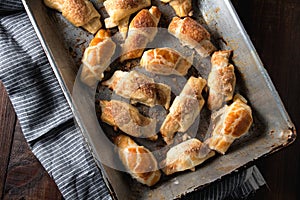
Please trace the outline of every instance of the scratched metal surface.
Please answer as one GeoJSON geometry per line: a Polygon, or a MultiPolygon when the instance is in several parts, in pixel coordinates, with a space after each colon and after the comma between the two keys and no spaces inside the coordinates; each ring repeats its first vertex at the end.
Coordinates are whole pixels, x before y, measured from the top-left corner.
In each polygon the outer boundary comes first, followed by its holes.
{"type": "MultiPolygon", "coordinates": [[[[252,161],[281,149],[293,142],[296,137],[296,131],[274,87],[236,13],[229,0],[220,1],[204,0],[194,1],[194,17],[206,27],[212,35],[213,43],[220,49],[230,49],[234,50],[232,61],[236,67],[237,79],[236,93],[240,93],[247,98],[253,110],[254,123],[247,135],[234,142],[225,156],[216,156],[196,168],[195,172],[186,171],[167,177],[163,176],[157,185],[151,188],[142,185],[133,180],[126,174],[107,166],[115,166],[117,161],[115,157],[114,148],[110,140],[115,133],[110,126],[98,122],[96,112],[95,99],[103,98],[110,95],[109,91],[100,86],[96,89],[87,88],[78,81],[76,76],[80,67],[80,61],[84,50],[93,36],[80,28],[75,28],[63,18],[61,14],[45,7],[41,0],[22,0],[49,60],[74,114],[78,125],[86,139],[88,146],[105,177],[107,184],[115,198],[124,199],[123,197],[145,199],[171,199],[178,198],[188,193],[199,189],[239,169],[252,161]]],[[[202,140],[209,134],[210,118],[210,113],[205,107],[195,124],[196,136],[202,140]]],[[[186,78],[191,75],[200,75],[206,79],[210,69],[209,58],[203,59],[195,56],[192,69],[186,78]]],[[[167,27],[174,13],[170,7],[155,0],[151,3],[157,5],[163,14],[160,24],[161,27],[167,27]]],[[[154,47],[158,43],[163,41],[162,45],[172,46],[186,55],[190,55],[192,51],[186,48],[181,47],[178,42],[157,37],[148,47],[154,47]]],[[[101,2],[92,1],[102,15],[102,19],[107,16],[101,2]]],[[[111,67],[111,72],[106,73],[104,78],[109,78],[119,63],[115,61],[111,67]]],[[[137,141],[152,149],[158,147],[142,140],[137,141]]],[[[175,94],[179,93],[180,89],[172,87],[175,94]]],[[[174,77],[165,82],[173,81],[174,77]]],[[[114,40],[118,41],[117,35],[114,40]]]]}

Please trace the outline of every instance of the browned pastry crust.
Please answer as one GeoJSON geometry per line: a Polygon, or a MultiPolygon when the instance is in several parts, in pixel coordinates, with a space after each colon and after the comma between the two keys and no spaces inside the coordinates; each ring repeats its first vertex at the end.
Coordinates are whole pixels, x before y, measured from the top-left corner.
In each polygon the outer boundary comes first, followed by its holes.
{"type": "Polygon", "coordinates": [[[161,105],[168,109],[170,104],[171,94],[171,88],[167,85],[160,83],[155,83],[153,79],[148,77],[147,76],[136,71],[126,72],[121,71],[117,70],[112,77],[112,78],[102,83],[102,85],[108,86],[111,89],[117,94],[125,98],[130,99],[133,104],[138,102],[148,106],[152,107],[156,105],[161,105]]]}
{"type": "Polygon", "coordinates": [[[93,39],[90,43],[89,46],[85,51],[82,60],[83,65],[81,75],[81,81],[85,83],[87,85],[91,87],[95,86],[97,82],[103,78],[103,73],[109,65],[110,63],[111,57],[112,57],[114,53],[116,48],[116,44],[114,43],[110,37],[110,35],[109,31],[102,29],[97,32],[97,33],[93,39]]]}
{"type": "Polygon", "coordinates": [[[184,19],[181,19],[177,17],[174,17],[169,25],[168,30],[174,36],[179,39],[179,40],[182,44],[195,49],[201,56],[206,57],[210,55],[216,48],[214,46],[210,41],[210,35],[208,31],[196,21],[189,17],[185,17],[184,19]]]}
{"type": "Polygon", "coordinates": [[[62,13],[63,16],[74,25],[77,27],[81,26],[82,27],[91,33],[95,33],[101,28],[100,15],[96,9],[94,7],[92,3],[87,0],[44,0],[44,3],[49,7],[57,10],[62,13]]]}
{"type": "Polygon", "coordinates": [[[231,64],[229,64],[229,59],[231,52],[232,51],[217,51],[212,55],[212,59],[211,60],[212,66],[211,71],[208,77],[209,96],[208,99],[208,108],[211,110],[216,110],[220,108],[224,102],[226,102],[232,100],[235,87],[236,83],[236,79],[234,71],[234,66],[231,64]]]}
{"type": "Polygon", "coordinates": [[[151,0],[106,0],[103,4],[106,10],[110,17],[105,19],[105,22],[106,28],[111,28],[115,26],[118,26],[120,21],[125,18],[127,17],[129,20],[129,16],[134,13],[142,9],[151,5],[151,0]]]}
{"type": "Polygon", "coordinates": [[[165,3],[169,3],[172,8],[174,9],[177,16],[182,17],[191,16],[192,8],[192,0],[160,0],[165,3]]]}
{"type": "Polygon", "coordinates": [[[225,153],[233,142],[236,139],[247,133],[253,121],[251,107],[246,104],[247,102],[242,96],[236,95],[233,103],[229,106],[225,106],[223,110],[221,110],[221,115],[218,120],[212,134],[211,138],[208,139],[208,144],[210,148],[217,151],[222,154],[226,154],[225,153]]]}
{"type": "Polygon", "coordinates": [[[199,114],[205,102],[201,94],[203,89],[206,85],[206,81],[200,77],[196,78],[194,77],[190,77],[180,94],[180,95],[176,97],[171,106],[170,111],[163,123],[160,129],[163,138],[166,143],[169,144],[173,143],[173,139],[175,132],[184,132],[192,125],[199,114]]]}
{"type": "Polygon", "coordinates": [[[161,174],[158,168],[157,162],[155,158],[151,152],[146,148],[142,146],[137,145],[134,141],[127,136],[123,135],[119,135],[115,140],[115,144],[116,144],[118,148],[118,152],[120,159],[125,167],[128,173],[134,178],[141,183],[150,186],[152,186],[158,182],[160,178],[161,174]]]}
{"type": "Polygon", "coordinates": [[[175,172],[184,171],[188,169],[194,171],[196,166],[202,163],[209,158],[215,155],[215,152],[210,150],[208,147],[199,140],[195,138],[194,138],[183,142],[171,148],[167,153],[166,158],[162,165],[164,165],[163,169],[162,169],[165,174],[168,175],[175,173],[175,172]]]}
{"type": "Polygon", "coordinates": [[[121,130],[129,135],[136,137],[147,138],[154,140],[158,139],[155,131],[156,125],[156,120],[146,117],[139,113],[138,109],[127,103],[120,101],[114,100],[108,101],[102,100],[104,101],[100,101],[101,111],[102,111],[101,118],[102,121],[112,126],[117,127],[121,130]]]}
{"type": "Polygon", "coordinates": [[[160,19],[161,13],[157,7],[153,6],[148,10],[146,9],[141,10],[132,20],[129,27],[128,35],[122,48],[122,54],[120,58],[121,62],[125,61],[125,60],[137,58],[141,57],[145,47],[147,46],[147,44],[153,40],[157,32],[157,26],[160,19]]]}
{"type": "Polygon", "coordinates": [[[62,12],[63,4],[64,4],[64,0],[44,0],[45,5],[51,8],[60,11],[58,12],[62,12]]]}
{"type": "Polygon", "coordinates": [[[157,49],[152,49],[145,52],[144,52],[140,62],[140,65],[146,69],[147,71],[163,75],[169,75],[174,74],[184,76],[187,74],[189,68],[191,67],[192,63],[193,56],[190,58],[185,58],[178,52],[170,48],[155,48],[157,49]]]}

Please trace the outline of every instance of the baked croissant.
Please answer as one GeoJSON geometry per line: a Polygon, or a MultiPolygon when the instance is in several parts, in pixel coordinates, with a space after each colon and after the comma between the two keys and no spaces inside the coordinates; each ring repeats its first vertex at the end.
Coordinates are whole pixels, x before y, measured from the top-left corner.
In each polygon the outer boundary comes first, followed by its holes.
{"type": "Polygon", "coordinates": [[[145,47],[147,46],[147,44],[153,40],[157,33],[157,26],[159,22],[161,15],[161,13],[157,7],[153,6],[148,10],[146,9],[141,10],[132,20],[129,26],[128,34],[127,38],[126,38],[122,48],[122,54],[120,58],[121,63],[122,62],[129,59],[132,59],[141,57],[145,47]]]}
{"type": "Polygon", "coordinates": [[[77,27],[82,27],[88,31],[93,34],[97,32],[101,27],[102,25],[100,21],[100,15],[91,2],[87,0],[44,0],[44,3],[49,7],[57,10],[62,13],[63,16],[74,25],[77,27]]]}
{"type": "Polygon", "coordinates": [[[205,57],[209,56],[212,52],[216,50],[215,46],[211,43],[210,39],[210,35],[208,31],[196,21],[189,17],[185,17],[184,19],[181,19],[177,17],[174,17],[169,25],[168,29],[169,33],[173,35],[177,38],[178,38],[182,45],[187,46],[190,48],[194,48],[199,54],[200,56],[205,57]]]}
{"type": "Polygon", "coordinates": [[[121,71],[117,70],[112,77],[108,80],[102,83],[102,85],[107,86],[111,89],[118,95],[131,100],[131,103],[136,103],[138,102],[148,106],[152,107],[156,105],[161,105],[168,109],[170,104],[171,94],[171,88],[167,85],[160,83],[155,83],[153,79],[148,77],[145,75],[136,71],[126,72],[121,71]]]}
{"type": "Polygon", "coordinates": [[[142,9],[151,5],[151,0],[133,0],[135,1],[129,0],[105,0],[103,4],[106,10],[110,17],[105,19],[105,22],[106,28],[112,28],[119,25],[119,22],[123,19],[127,17],[129,21],[129,16],[134,13],[142,9]]]}
{"type": "Polygon", "coordinates": [[[213,129],[212,136],[207,141],[210,148],[217,151],[222,154],[226,154],[225,153],[233,142],[236,139],[247,133],[253,121],[252,116],[252,112],[250,106],[247,105],[247,101],[240,95],[236,95],[234,98],[234,102],[229,106],[225,105],[224,109],[220,110],[219,119],[216,124],[215,128],[213,129]]]}
{"type": "Polygon", "coordinates": [[[192,10],[192,0],[160,0],[165,3],[169,3],[171,7],[175,10],[176,15],[180,17],[185,17],[192,14],[191,12],[192,10]]]}
{"type": "Polygon", "coordinates": [[[146,69],[147,71],[152,72],[157,74],[166,75],[176,74],[177,75],[185,76],[187,73],[192,64],[193,56],[191,58],[187,59],[183,57],[180,53],[170,48],[155,48],[157,49],[152,49],[145,52],[144,52],[140,61],[140,65],[146,69]]]}
{"type": "Polygon", "coordinates": [[[204,144],[199,140],[195,138],[192,138],[177,145],[171,148],[167,153],[166,158],[163,162],[164,167],[162,169],[165,174],[168,175],[175,173],[175,172],[184,171],[188,169],[194,171],[196,166],[202,163],[209,158],[215,155],[215,152],[209,149],[207,145],[204,144]]]}
{"type": "Polygon", "coordinates": [[[224,102],[230,101],[233,97],[234,89],[235,89],[236,79],[234,71],[234,67],[231,63],[230,65],[228,60],[231,53],[231,51],[218,51],[213,53],[211,60],[212,66],[211,71],[208,77],[208,80],[209,94],[207,102],[208,104],[208,108],[211,110],[216,110],[220,108],[224,102]]]}
{"type": "Polygon", "coordinates": [[[131,105],[122,101],[114,100],[108,101],[104,100],[100,101],[101,111],[102,111],[101,118],[102,121],[110,125],[118,128],[129,135],[136,137],[145,138],[152,140],[156,140],[158,137],[156,134],[156,120],[146,117],[139,113],[138,109],[131,105]]]}
{"type": "Polygon", "coordinates": [[[115,139],[115,143],[118,148],[118,153],[119,157],[126,169],[129,174],[139,182],[148,186],[152,186],[158,182],[160,178],[161,174],[158,168],[156,159],[153,155],[148,149],[143,146],[138,145],[129,137],[124,135],[120,135],[115,139]]]}
{"type": "Polygon", "coordinates": [[[111,57],[112,57],[114,53],[116,48],[116,44],[114,43],[110,37],[110,35],[109,31],[102,29],[97,32],[97,33],[90,43],[88,49],[87,47],[85,51],[82,60],[83,66],[81,74],[81,81],[90,86],[95,86],[97,81],[102,79],[103,77],[103,73],[109,65],[110,63],[111,57]]]}
{"type": "Polygon", "coordinates": [[[199,114],[205,102],[202,96],[202,91],[206,85],[206,80],[201,78],[190,77],[187,82],[180,94],[180,95],[176,97],[171,106],[170,111],[163,123],[160,129],[163,138],[166,143],[169,144],[173,143],[173,139],[175,132],[185,132],[192,125],[199,114]]]}

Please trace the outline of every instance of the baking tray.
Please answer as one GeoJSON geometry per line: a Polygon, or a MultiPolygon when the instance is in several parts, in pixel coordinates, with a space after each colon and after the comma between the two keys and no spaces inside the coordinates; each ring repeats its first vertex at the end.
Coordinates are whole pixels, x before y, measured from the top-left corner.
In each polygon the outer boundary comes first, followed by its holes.
{"type": "MultiPolygon", "coordinates": [[[[197,167],[195,172],[188,171],[165,177],[155,186],[150,188],[142,185],[131,179],[129,175],[111,167],[115,165],[115,158],[114,148],[105,132],[110,130],[104,125],[99,126],[95,110],[95,99],[96,89],[86,87],[77,80],[80,69],[80,60],[84,50],[93,36],[80,28],[76,28],[71,25],[57,12],[45,7],[41,0],[22,0],[26,10],[43,47],[60,85],[73,112],[77,123],[95,160],[102,172],[107,185],[113,197],[117,199],[174,199],[200,189],[229,174],[240,169],[255,160],[279,150],[292,143],[296,137],[296,130],[287,113],[274,86],[238,17],[232,5],[230,0],[215,1],[211,0],[202,0],[194,1],[194,16],[212,33],[213,43],[220,49],[230,49],[234,50],[232,61],[236,67],[237,77],[237,86],[236,90],[248,99],[253,110],[254,123],[249,132],[246,136],[236,141],[225,156],[217,156],[202,165],[197,167]]],[[[167,17],[162,18],[163,23],[167,23],[174,14],[168,5],[164,5],[154,0],[153,4],[158,6],[167,17]]],[[[208,71],[209,59],[198,60],[193,63],[201,63],[202,68],[201,75],[206,78],[208,71]]],[[[93,1],[96,7],[104,17],[107,16],[101,2],[93,1]]],[[[210,114],[205,111],[201,113],[200,120],[210,114]]],[[[202,123],[205,129],[210,126],[206,123],[202,123]]]]}

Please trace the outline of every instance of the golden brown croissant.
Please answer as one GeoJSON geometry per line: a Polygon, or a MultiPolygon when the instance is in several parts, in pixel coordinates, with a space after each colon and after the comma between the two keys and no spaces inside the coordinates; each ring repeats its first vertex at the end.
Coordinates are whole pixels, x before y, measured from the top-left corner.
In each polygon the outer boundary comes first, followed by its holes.
{"type": "Polygon", "coordinates": [[[148,71],[158,74],[165,75],[169,75],[174,74],[183,76],[187,74],[188,70],[191,66],[192,65],[193,55],[191,58],[187,59],[183,57],[180,53],[170,48],[155,48],[157,49],[152,49],[145,52],[144,52],[140,62],[140,65],[146,69],[148,71]]]}
{"type": "Polygon", "coordinates": [[[213,53],[211,60],[212,66],[211,71],[208,77],[209,96],[208,99],[208,108],[211,110],[216,110],[220,108],[224,102],[229,101],[233,98],[234,88],[235,90],[236,79],[234,71],[234,66],[231,64],[229,64],[229,59],[231,52],[232,51],[218,51],[213,53]]]}
{"type": "Polygon", "coordinates": [[[199,140],[195,138],[194,138],[183,142],[171,148],[167,153],[165,161],[163,161],[163,165],[165,165],[162,170],[167,175],[173,174],[173,173],[181,171],[184,171],[188,169],[194,171],[196,166],[202,163],[209,158],[215,155],[215,152],[211,150],[204,144],[199,140]]]}
{"type": "Polygon", "coordinates": [[[146,47],[148,43],[152,41],[157,33],[157,26],[161,16],[161,13],[157,7],[153,6],[148,10],[146,9],[141,10],[132,20],[129,27],[128,34],[128,35],[122,48],[122,54],[120,58],[121,62],[125,61],[125,60],[137,58],[141,57],[145,47],[146,47]]]}
{"type": "Polygon", "coordinates": [[[109,31],[101,29],[97,33],[93,39],[90,43],[88,49],[87,47],[85,51],[82,60],[83,66],[81,74],[81,81],[90,86],[95,86],[97,81],[102,79],[103,77],[103,73],[109,65],[110,63],[111,57],[112,57],[114,53],[116,48],[116,44],[114,43],[110,37],[110,35],[109,31]]]}
{"type": "Polygon", "coordinates": [[[237,94],[234,98],[234,102],[229,106],[225,105],[224,109],[220,110],[221,115],[218,120],[214,129],[211,137],[207,141],[210,148],[217,151],[222,154],[226,154],[225,153],[233,142],[236,139],[247,133],[253,121],[251,108],[246,103],[248,102],[241,96],[237,94]]]}
{"type": "Polygon", "coordinates": [[[139,182],[146,185],[151,186],[155,185],[159,181],[161,174],[158,168],[156,159],[153,155],[148,149],[143,146],[137,145],[132,139],[127,136],[123,135],[119,135],[115,140],[115,144],[116,144],[118,148],[118,152],[120,159],[125,167],[128,173],[139,182]]]}
{"type": "Polygon", "coordinates": [[[192,0],[160,0],[165,3],[169,3],[171,7],[175,10],[177,16],[178,15],[180,17],[185,17],[189,15],[189,17],[192,13],[191,14],[192,8],[192,0]]]}
{"type": "Polygon", "coordinates": [[[153,140],[157,140],[156,129],[155,131],[156,125],[156,120],[146,117],[139,113],[138,109],[127,103],[120,101],[114,100],[108,101],[104,100],[100,101],[101,111],[102,111],[101,118],[102,121],[112,126],[117,127],[121,130],[129,135],[136,137],[147,138],[153,140]]]}
{"type": "Polygon", "coordinates": [[[205,102],[201,94],[203,89],[206,85],[206,80],[201,78],[190,77],[180,94],[180,95],[176,97],[171,106],[170,111],[163,123],[160,129],[163,138],[166,143],[169,144],[173,143],[173,139],[175,132],[184,132],[192,125],[199,114],[205,102]]]}
{"type": "Polygon", "coordinates": [[[106,0],[103,4],[106,10],[110,17],[105,19],[105,22],[106,28],[112,28],[119,25],[119,22],[123,19],[127,17],[129,21],[129,16],[134,13],[142,9],[151,5],[151,0],[133,0],[135,1],[129,0],[106,0]]]}
{"type": "Polygon", "coordinates": [[[182,45],[186,45],[190,48],[194,48],[202,57],[206,57],[208,56],[216,49],[210,40],[210,35],[208,31],[196,21],[189,17],[185,17],[184,19],[181,19],[177,17],[174,17],[169,25],[168,30],[171,34],[178,38],[182,45]]]}
{"type": "Polygon", "coordinates": [[[62,13],[63,16],[74,25],[77,27],[81,26],[82,27],[88,31],[93,34],[95,33],[101,28],[100,15],[91,2],[87,0],[44,0],[44,3],[49,7],[57,10],[62,13]]]}
{"type": "Polygon", "coordinates": [[[156,105],[161,105],[168,109],[170,104],[171,94],[171,88],[167,85],[160,83],[155,83],[153,79],[148,77],[145,75],[136,71],[126,72],[121,71],[117,70],[112,77],[112,78],[102,83],[102,85],[108,86],[111,89],[117,94],[125,98],[130,99],[132,103],[138,102],[148,106],[152,107],[156,105]]]}

